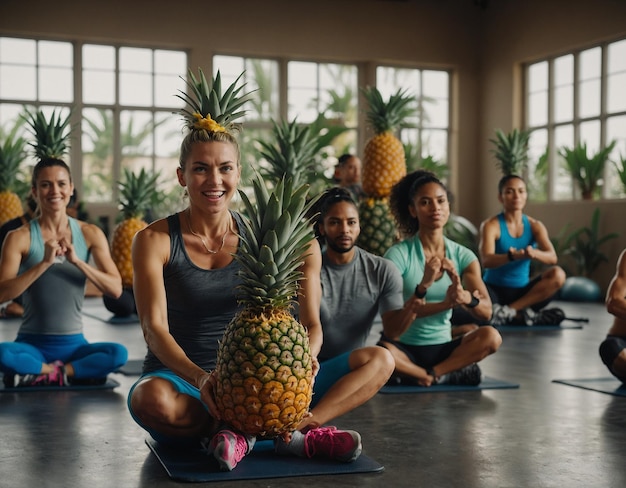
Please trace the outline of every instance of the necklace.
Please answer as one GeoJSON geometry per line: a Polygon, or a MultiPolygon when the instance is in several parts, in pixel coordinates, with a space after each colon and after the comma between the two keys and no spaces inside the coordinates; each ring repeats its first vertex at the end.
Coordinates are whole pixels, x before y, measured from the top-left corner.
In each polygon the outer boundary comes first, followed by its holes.
{"type": "Polygon", "coordinates": [[[220,247],[216,250],[209,249],[204,237],[193,230],[191,226],[190,211],[187,215],[187,219],[189,228],[191,234],[199,238],[201,242],[207,253],[212,254],[216,254],[222,250],[225,244],[225,239],[227,235],[231,229],[231,221],[229,221],[229,224],[225,232],[222,237],[220,247]]]}

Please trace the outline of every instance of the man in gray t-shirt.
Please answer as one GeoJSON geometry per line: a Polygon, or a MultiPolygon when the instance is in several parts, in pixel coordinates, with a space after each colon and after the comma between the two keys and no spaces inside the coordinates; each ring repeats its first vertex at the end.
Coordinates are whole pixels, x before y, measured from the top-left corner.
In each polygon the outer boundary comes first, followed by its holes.
{"type": "Polygon", "coordinates": [[[403,281],[399,272],[392,262],[361,249],[355,245],[360,232],[358,209],[349,194],[345,195],[340,189],[333,189],[328,191],[322,201],[320,214],[316,226],[316,232],[325,245],[321,274],[322,295],[320,315],[324,337],[319,359],[324,361],[365,346],[374,322],[379,313],[383,320],[413,320],[416,316],[409,310],[405,310],[402,291],[403,281]]]}

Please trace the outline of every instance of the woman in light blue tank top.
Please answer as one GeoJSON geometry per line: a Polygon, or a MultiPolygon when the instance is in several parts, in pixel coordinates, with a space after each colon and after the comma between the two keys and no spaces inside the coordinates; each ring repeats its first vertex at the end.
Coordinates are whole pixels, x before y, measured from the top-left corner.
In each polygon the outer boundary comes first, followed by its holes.
{"type": "Polygon", "coordinates": [[[379,344],[389,349],[395,359],[396,367],[394,374],[396,382],[428,387],[440,383],[478,385],[483,375],[477,363],[497,350],[501,343],[500,334],[492,327],[475,327],[459,337],[452,338],[450,318],[454,307],[462,307],[475,319],[486,320],[491,312],[491,302],[482,279],[478,259],[471,250],[445,237],[444,229],[450,214],[448,191],[442,182],[431,172],[418,170],[407,175],[394,185],[390,197],[390,207],[400,230],[405,238],[388,249],[384,256],[398,268],[403,280],[403,295],[406,302],[412,304],[415,319],[411,322],[383,323],[383,333],[379,344]]]}
{"type": "Polygon", "coordinates": [[[121,292],[121,277],[110,255],[108,242],[100,227],[68,217],[66,207],[74,190],[68,166],[60,159],[49,158],[41,160],[34,168],[32,180],[32,193],[38,204],[37,218],[8,235],[4,244],[0,269],[0,303],[23,294],[24,315],[15,341],[0,343],[0,369],[4,374],[5,387],[58,386],[104,383],[108,374],[122,366],[127,361],[127,350],[123,345],[115,343],[89,343],[83,335],[82,310],[86,279],[89,278],[102,293],[117,297],[121,292]],[[95,264],[89,264],[92,257],[95,264]]]}

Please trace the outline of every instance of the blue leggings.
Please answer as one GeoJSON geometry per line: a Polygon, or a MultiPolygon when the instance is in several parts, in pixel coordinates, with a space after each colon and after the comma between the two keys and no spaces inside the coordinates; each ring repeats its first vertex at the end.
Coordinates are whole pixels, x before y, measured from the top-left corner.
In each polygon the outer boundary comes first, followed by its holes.
{"type": "Polygon", "coordinates": [[[40,374],[43,364],[59,360],[65,363],[71,363],[74,369],[76,378],[103,378],[126,363],[128,355],[127,350],[123,345],[115,343],[88,343],[83,334],[58,335],[19,334],[14,342],[8,342],[0,343],[0,370],[6,374],[40,374]]]}

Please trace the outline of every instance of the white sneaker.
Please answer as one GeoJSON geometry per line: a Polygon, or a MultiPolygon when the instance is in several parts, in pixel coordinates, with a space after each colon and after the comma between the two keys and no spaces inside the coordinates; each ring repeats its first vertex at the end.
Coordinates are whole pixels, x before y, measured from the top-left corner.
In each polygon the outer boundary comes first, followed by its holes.
{"type": "Polygon", "coordinates": [[[511,322],[517,315],[517,311],[513,309],[507,305],[493,304],[493,311],[491,319],[491,324],[495,326],[505,325],[511,322]]]}

